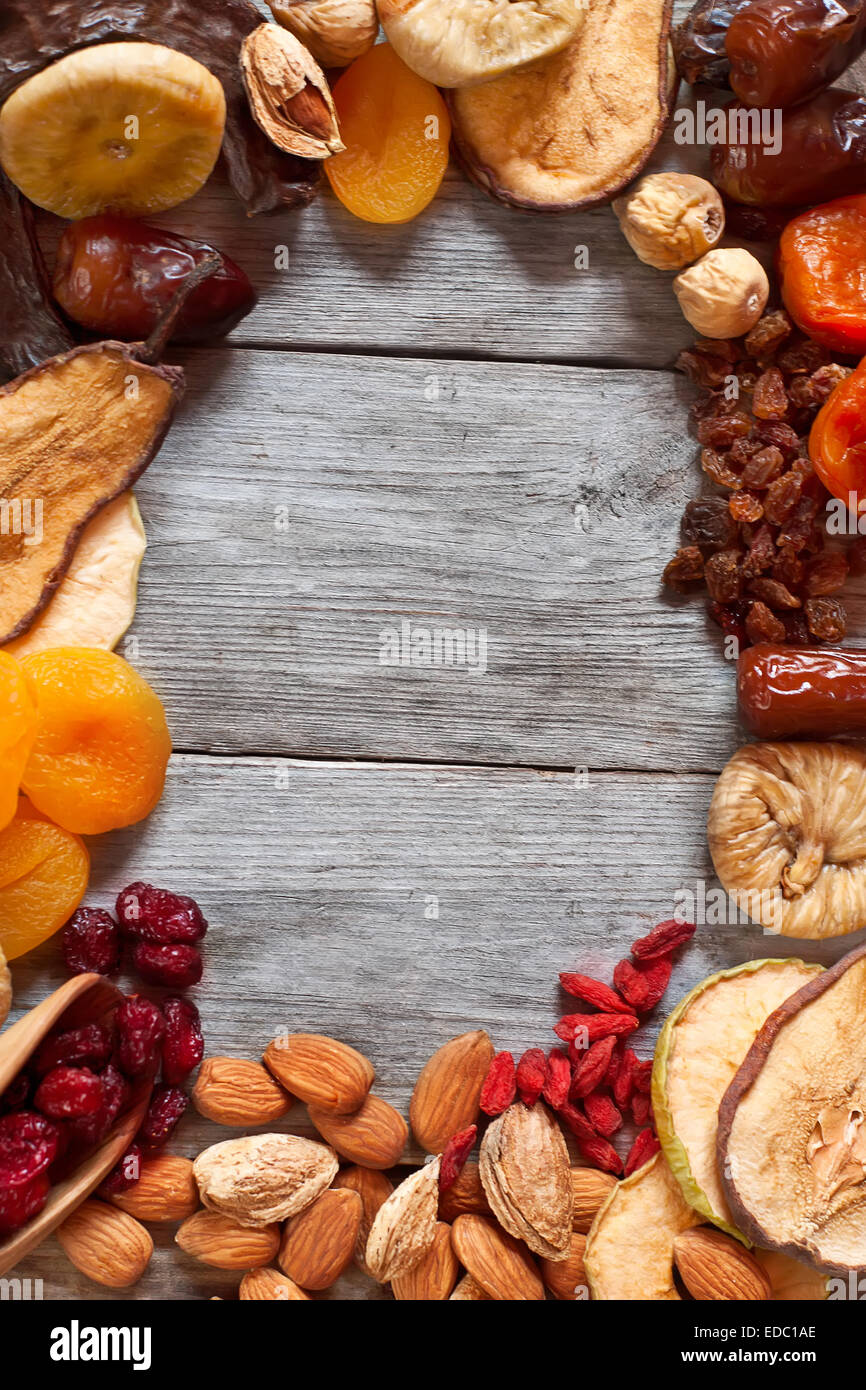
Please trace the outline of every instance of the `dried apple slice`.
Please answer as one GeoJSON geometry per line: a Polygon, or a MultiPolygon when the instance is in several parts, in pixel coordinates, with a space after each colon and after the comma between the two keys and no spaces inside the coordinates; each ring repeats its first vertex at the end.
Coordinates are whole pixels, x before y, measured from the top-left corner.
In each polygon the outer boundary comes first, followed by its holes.
{"type": "Polygon", "coordinates": [[[456,150],[470,177],[495,198],[514,207],[559,212],[608,201],[638,174],[654,149],[666,123],[676,83],[669,43],[671,0],[610,0],[605,4],[592,5],[576,39],[561,52],[482,85],[448,93],[456,150]]]}
{"type": "Polygon", "coordinates": [[[138,575],[148,541],[134,494],[127,492],[105,507],[84,529],[67,572],[43,613],[23,636],[8,644],[3,650],[18,658],[40,651],[66,646],[114,649],[132,622],[136,607],[138,575]]]}
{"type": "Polygon", "coordinates": [[[683,999],[667,1019],[658,1038],[653,1069],[652,1098],[658,1136],[667,1159],[688,1204],[723,1230],[742,1239],[731,1216],[716,1164],[716,1143],[719,1103],[753,1041],[770,1014],[823,968],[797,959],[782,960],[770,959],[749,962],[706,978],[683,999]]]}
{"type": "Polygon", "coordinates": [[[808,1262],[827,1273],[842,1275],[866,1267],[866,946],[862,946],[804,985],[770,1016],[755,1040],[725,1094],[720,1107],[717,1156],[726,1198],[737,1224],[749,1239],[768,1249],[808,1262]]]}

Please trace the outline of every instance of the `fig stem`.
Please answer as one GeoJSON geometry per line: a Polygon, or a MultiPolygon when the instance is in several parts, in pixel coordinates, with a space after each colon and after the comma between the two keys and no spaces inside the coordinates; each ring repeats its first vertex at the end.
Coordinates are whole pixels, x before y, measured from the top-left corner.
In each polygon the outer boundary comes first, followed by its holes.
{"type": "Polygon", "coordinates": [[[154,365],[160,361],[180,315],[190,296],[206,281],[219,271],[224,265],[223,257],[214,250],[210,250],[185,278],[147,339],[135,347],[134,352],[136,359],[147,365],[154,365]]]}

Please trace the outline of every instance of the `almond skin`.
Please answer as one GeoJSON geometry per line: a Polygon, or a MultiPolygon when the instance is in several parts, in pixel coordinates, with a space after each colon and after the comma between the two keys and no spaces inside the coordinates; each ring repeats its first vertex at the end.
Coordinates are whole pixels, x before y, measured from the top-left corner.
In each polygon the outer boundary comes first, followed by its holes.
{"type": "Polygon", "coordinates": [[[286,1224],[279,1253],[279,1267],[292,1281],[305,1290],[320,1290],[328,1288],[334,1283],[352,1260],[363,1211],[363,1204],[359,1194],[348,1189],[330,1189],[322,1194],[314,1203],[286,1224]]]}
{"type": "Polygon", "coordinates": [[[549,1109],[540,1102],[530,1108],[519,1100],[491,1121],[484,1135],[479,1154],[480,1176],[492,1210],[499,1224],[515,1238],[522,1241],[539,1257],[552,1260],[565,1258],[569,1248],[572,1226],[573,1197],[568,1151],[561,1129],[549,1109]]]}
{"type": "Polygon", "coordinates": [[[89,1279],[108,1288],[127,1288],[139,1280],[147,1267],[153,1251],[153,1242],[145,1228],[131,1216],[103,1202],[91,1199],[82,1203],[57,1230],[57,1238],[70,1261],[89,1279]]]}
{"type": "Polygon", "coordinates": [[[492,1219],[475,1215],[464,1215],[457,1218],[452,1228],[452,1242],[457,1259],[491,1299],[499,1301],[542,1301],[545,1295],[544,1286],[532,1256],[525,1246],[501,1229],[492,1219]]]}
{"type": "Polygon", "coordinates": [[[266,1226],[294,1216],[312,1203],[330,1184],[338,1170],[338,1160],[333,1151],[324,1144],[293,1134],[269,1133],[245,1136],[223,1141],[203,1151],[194,1161],[194,1173],[203,1206],[229,1217],[238,1224],[251,1227],[266,1226]]]}
{"type": "Polygon", "coordinates": [[[309,1105],[338,1114],[350,1114],[359,1109],[372,1086],[375,1076],[374,1068],[367,1058],[347,1045],[322,1035],[296,1033],[282,1036],[271,1043],[264,1054],[264,1064],[286,1090],[309,1105]]]}
{"type": "Polygon", "coordinates": [[[570,1250],[566,1260],[557,1260],[541,1259],[539,1263],[542,1278],[546,1287],[559,1300],[574,1301],[578,1298],[588,1299],[589,1295],[584,1265],[584,1255],[586,1244],[586,1238],[582,1233],[572,1232],[570,1250]]]}
{"type": "Polygon", "coordinates": [[[370,1093],[356,1112],[349,1116],[338,1115],[311,1105],[309,1111],[311,1121],[323,1138],[341,1155],[352,1163],[372,1169],[384,1170],[398,1163],[408,1139],[408,1127],[399,1112],[379,1097],[370,1093]]]}
{"type": "Polygon", "coordinates": [[[279,1271],[271,1268],[261,1268],[248,1271],[241,1282],[238,1295],[240,1301],[309,1301],[309,1296],[290,1279],[279,1271]]]}
{"type": "Polygon", "coordinates": [[[446,1192],[440,1194],[439,1207],[440,1218],[451,1224],[459,1215],[466,1214],[492,1215],[480,1176],[479,1161],[470,1158],[454,1183],[446,1192]]]}
{"type": "Polygon", "coordinates": [[[575,1232],[587,1234],[599,1209],[616,1185],[616,1178],[609,1174],[586,1167],[576,1167],[571,1169],[571,1181],[573,1202],[572,1215],[572,1227],[575,1232]]]}
{"type": "Polygon", "coordinates": [[[683,1232],[674,1240],[674,1259],[685,1286],[694,1299],[701,1301],[762,1301],[773,1298],[769,1277],[755,1259],[740,1243],[721,1231],[704,1225],[683,1232]]]}
{"type": "Polygon", "coordinates": [[[199,1196],[193,1173],[193,1161],[166,1153],[141,1160],[140,1177],[134,1186],[110,1198],[111,1204],[140,1221],[147,1222],[163,1222],[182,1221],[195,1212],[199,1205],[199,1196]]]}
{"type": "Polygon", "coordinates": [[[255,1229],[241,1226],[219,1212],[200,1210],[183,1222],[176,1234],[176,1242],[184,1252],[203,1263],[216,1268],[232,1270],[246,1270],[268,1264],[276,1257],[280,1243],[280,1227],[275,1224],[255,1229]]]}
{"type": "Polygon", "coordinates": [[[423,1259],[411,1271],[392,1280],[392,1291],[397,1301],[442,1301],[450,1299],[458,1279],[459,1267],[451,1242],[450,1226],[440,1221],[436,1226],[434,1240],[423,1259]]]}
{"type": "Polygon", "coordinates": [[[478,1117],[480,1093],[495,1051],[486,1031],[476,1030],[451,1039],[431,1056],[418,1077],[410,1104],[410,1123],[417,1142],[428,1153],[441,1153],[451,1136],[475,1123],[478,1117]]]}
{"type": "Polygon", "coordinates": [[[332,1185],[334,1189],[348,1189],[358,1193],[362,1201],[362,1215],[355,1247],[355,1261],[362,1270],[366,1271],[365,1253],[370,1230],[377,1212],[394,1190],[394,1184],[381,1172],[357,1166],[351,1166],[340,1171],[336,1176],[332,1185]]]}
{"type": "Polygon", "coordinates": [[[294,1100],[260,1062],[224,1057],[209,1057],[202,1063],[192,1094],[193,1103],[200,1114],[216,1123],[228,1126],[249,1127],[272,1123],[282,1118],[292,1107],[294,1100]]]}
{"type": "Polygon", "coordinates": [[[466,1274],[459,1281],[450,1297],[450,1301],[490,1301],[488,1296],[477,1282],[471,1275],[466,1274]]]}

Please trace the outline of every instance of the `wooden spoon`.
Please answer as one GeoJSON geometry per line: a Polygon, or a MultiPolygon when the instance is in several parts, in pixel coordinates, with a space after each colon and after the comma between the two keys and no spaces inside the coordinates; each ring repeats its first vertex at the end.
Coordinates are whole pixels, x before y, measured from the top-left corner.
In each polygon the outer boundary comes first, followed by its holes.
{"type": "MultiPolygon", "coordinates": [[[[140,1125],[150,1097],[152,1080],[144,1079],[133,1084],[130,1104],[105,1141],[68,1176],[53,1186],[43,1209],[29,1222],[0,1243],[0,1278],[7,1273],[61,1223],[99,1184],[125,1153],[140,1125]]],[[[72,978],[0,1035],[0,1094],[26,1064],[47,1035],[57,1026],[72,1028],[101,1019],[121,1002],[124,995],[115,987],[98,974],[82,974],[72,978]]]]}

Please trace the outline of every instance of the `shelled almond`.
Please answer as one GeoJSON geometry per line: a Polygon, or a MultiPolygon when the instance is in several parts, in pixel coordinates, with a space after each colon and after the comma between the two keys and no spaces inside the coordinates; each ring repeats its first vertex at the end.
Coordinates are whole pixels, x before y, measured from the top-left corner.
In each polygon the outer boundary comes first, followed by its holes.
{"type": "Polygon", "coordinates": [[[260,1062],[224,1057],[208,1057],[202,1064],[192,1094],[193,1103],[202,1116],[222,1125],[244,1127],[274,1123],[287,1115],[295,1100],[260,1062]]]}
{"type": "Polygon", "coordinates": [[[322,1290],[332,1286],[352,1260],[363,1213],[363,1203],[359,1194],[348,1189],[329,1189],[285,1225],[278,1261],[282,1271],[304,1290],[322,1290]]]}
{"type": "Polygon", "coordinates": [[[153,1254],[153,1241],[144,1227],[131,1216],[101,1201],[89,1199],[79,1206],[58,1229],[57,1238],[68,1258],[86,1277],[103,1286],[118,1289],[130,1287],[141,1278],[153,1254]]]}

